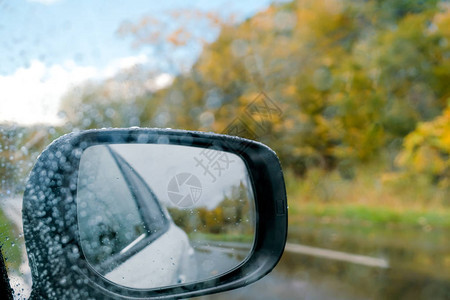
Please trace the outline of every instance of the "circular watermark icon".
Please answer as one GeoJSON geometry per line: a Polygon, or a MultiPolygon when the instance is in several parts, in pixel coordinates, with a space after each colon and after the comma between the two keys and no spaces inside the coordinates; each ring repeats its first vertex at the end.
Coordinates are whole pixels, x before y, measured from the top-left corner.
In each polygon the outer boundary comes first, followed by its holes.
{"type": "Polygon", "coordinates": [[[194,175],[190,173],[180,173],[176,175],[169,181],[167,189],[169,199],[175,206],[186,208],[194,206],[195,204],[199,202],[202,192],[202,186],[200,180],[194,175]]]}

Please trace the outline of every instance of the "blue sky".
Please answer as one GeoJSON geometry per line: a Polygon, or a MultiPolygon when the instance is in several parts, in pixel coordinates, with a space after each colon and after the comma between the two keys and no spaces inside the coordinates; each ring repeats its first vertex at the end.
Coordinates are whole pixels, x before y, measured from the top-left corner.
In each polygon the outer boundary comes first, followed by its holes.
{"type": "Polygon", "coordinates": [[[12,74],[17,68],[28,66],[32,60],[38,60],[48,65],[57,64],[69,59],[73,60],[80,65],[103,67],[113,60],[122,57],[137,55],[140,50],[131,49],[131,40],[118,37],[115,32],[123,20],[136,21],[144,15],[160,15],[169,10],[179,8],[231,12],[249,16],[266,7],[270,1],[264,0],[257,1],[251,0],[241,1],[237,0],[231,1],[221,0],[209,1],[205,0],[197,1],[184,1],[180,0],[164,1],[146,1],[142,0],[124,1],[112,0],[108,1],[88,0],[39,0],[32,1],[21,0],[17,1],[0,1],[0,56],[2,60],[0,67],[0,75],[12,74]]]}
{"type": "MultiPolygon", "coordinates": [[[[139,0],[125,1],[111,0],[107,1],[91,0],[20,0],[10,1],[0,0],[0,123],[16,123],[32,125],[37,123],[58,124],[63,120],[57,116],[62,96],[69,90],[87,80],[102,80],[112,77],[123,69],[129,68],[137,64],[148,64],[162,59],[154,55],[149,47],[135,49],[131,48],[132,38],[120,38],[116,32],[122,22],[127,21],[136,22],[145,15],[160,16],[173,9],[190,9],[219,12],[223,14],[233,14],[243,18],[249,17],[268,6],[272,0],[213,0],[185,1],[181,0],[149,1],[139,0]]],[[[192,63],[199,53],[199,48],[192,47],[181,53],[192,63]]],[[[167,74],[163,74],[161,85],[170,84],[167,74]]],[[[209,28],[200,28],[206,32],[209,28]]]]}

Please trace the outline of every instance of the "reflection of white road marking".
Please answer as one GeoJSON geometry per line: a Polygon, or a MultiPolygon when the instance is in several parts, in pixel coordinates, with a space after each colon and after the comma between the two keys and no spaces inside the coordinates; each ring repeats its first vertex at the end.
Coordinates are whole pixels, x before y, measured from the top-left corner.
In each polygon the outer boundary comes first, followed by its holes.
{"type": "MultiPolygon", "coordinates": [[[[387,260],[380,258],[376,258],[368,256],[352,254],[338,251],[314,247],[290,243],[286,243],[284,252],[307,255],[341,261],[358,264],[371,267],[389,268],[389,264],[387,260]]],[[[216,251],[229,254],[233,253],[237,253],[237,251],[244,252],[249,252],[251,248],[249,244],[228,242],[208,242],[205,244],[199,244],[193,247],[199,250],[210,251],[216,251]]]]}
{"type": "Polygon", "coordinates": [[[352,254],[333,250],[319,248],[290,243],[286,243],[285,250],[287,252],[307,255],[336,260],[363,265],[371,267],[389,268],[389,264],[387,260],[380,258],[376,258],[368,256],[352,254]]]}
{"type": "Polygon", "coordinates": [[[201,246],[198,246],[194,248],[197,250],[204,251],[213,252],[213,251],[226,254],[239,254],[244,255],[248,253],[248,251],[244,251],[241,249],[227,248],[223,248],[215,246],[212,246],[205,245],[201,246]]]}

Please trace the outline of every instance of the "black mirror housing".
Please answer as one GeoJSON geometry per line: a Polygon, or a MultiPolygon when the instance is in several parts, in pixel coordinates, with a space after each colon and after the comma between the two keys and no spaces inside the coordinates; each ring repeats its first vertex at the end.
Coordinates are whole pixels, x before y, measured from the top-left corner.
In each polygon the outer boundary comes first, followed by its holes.
{"type": "Polygon", "coordinates": [[[260,143],[240,138],[210,133],[165,129],[132,129],[115,129],[91,130],[68,134],[54,141],[39,157],[29,177],[23,200],[23,215],[25,242],[32,272],[33,286],[31,298],[83,299],[104,297],[121,299],[164,298],[184,298],[220,292],[241,287],[260,279],[274,268],[283,253],[287,232],[287,201],[282,170],[276,154],[268,147],[260,143]],[[256,220],[256,230],[254,243],[250,255],[240,265],[226,273],[205,280],[153,289],[140,289],[125,287],[109,281],[94,270],[86,261],[81,248],[77,218],[77,205],[76,200],[78,171],[83,150],[94,145],[127,143],[144,144],[169,144],[205,148],[211,147],[238,155],[246,164],[252,183],[255,196],[256,220]]]}

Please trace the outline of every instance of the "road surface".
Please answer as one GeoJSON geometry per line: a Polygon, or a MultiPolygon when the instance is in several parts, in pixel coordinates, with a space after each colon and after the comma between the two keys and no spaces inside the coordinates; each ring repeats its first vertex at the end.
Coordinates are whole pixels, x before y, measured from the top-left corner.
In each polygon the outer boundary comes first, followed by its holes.
{"type": "MultiPolygon", "coordinates": [[[[297,271],[294,275],[285,273],[286,266],[281,267],[283,260],[280,265],[271,273],[259,281],[246,287],[232,291],[214,295],[201,297],[199,299],[281,299],[343,299],[348,298],[348,294],[340,290],[331,283],[324,281],[314,283],[306,272],[297,271]]],[[[218,275],[233,268],[243,261],[249,252],[249,248],[245,244],[233,243],[201,242],[192,242],[199,267],[198,274],[200,279],[218,275]]],[[[287,243],[285,253],[298,254],[304,257],[308,256],[346,262],[363,266],[385,269],[389,267],[389,263],[382,259],[301,245],[287,243]]],[[[23,248],[22,263],[19,272],[10,274],[12,287],[22,295],[26,297],[31,291],[31,274],[24,246],[23,248]]],[[[20,197],[1,200],[0,205],[5,214],[18,229],[23,237],[22,218],[21,214],[22,202],[20,197]]],[[[17,243],[24,242],[22,238],[18,238],[17,243]]]]}

